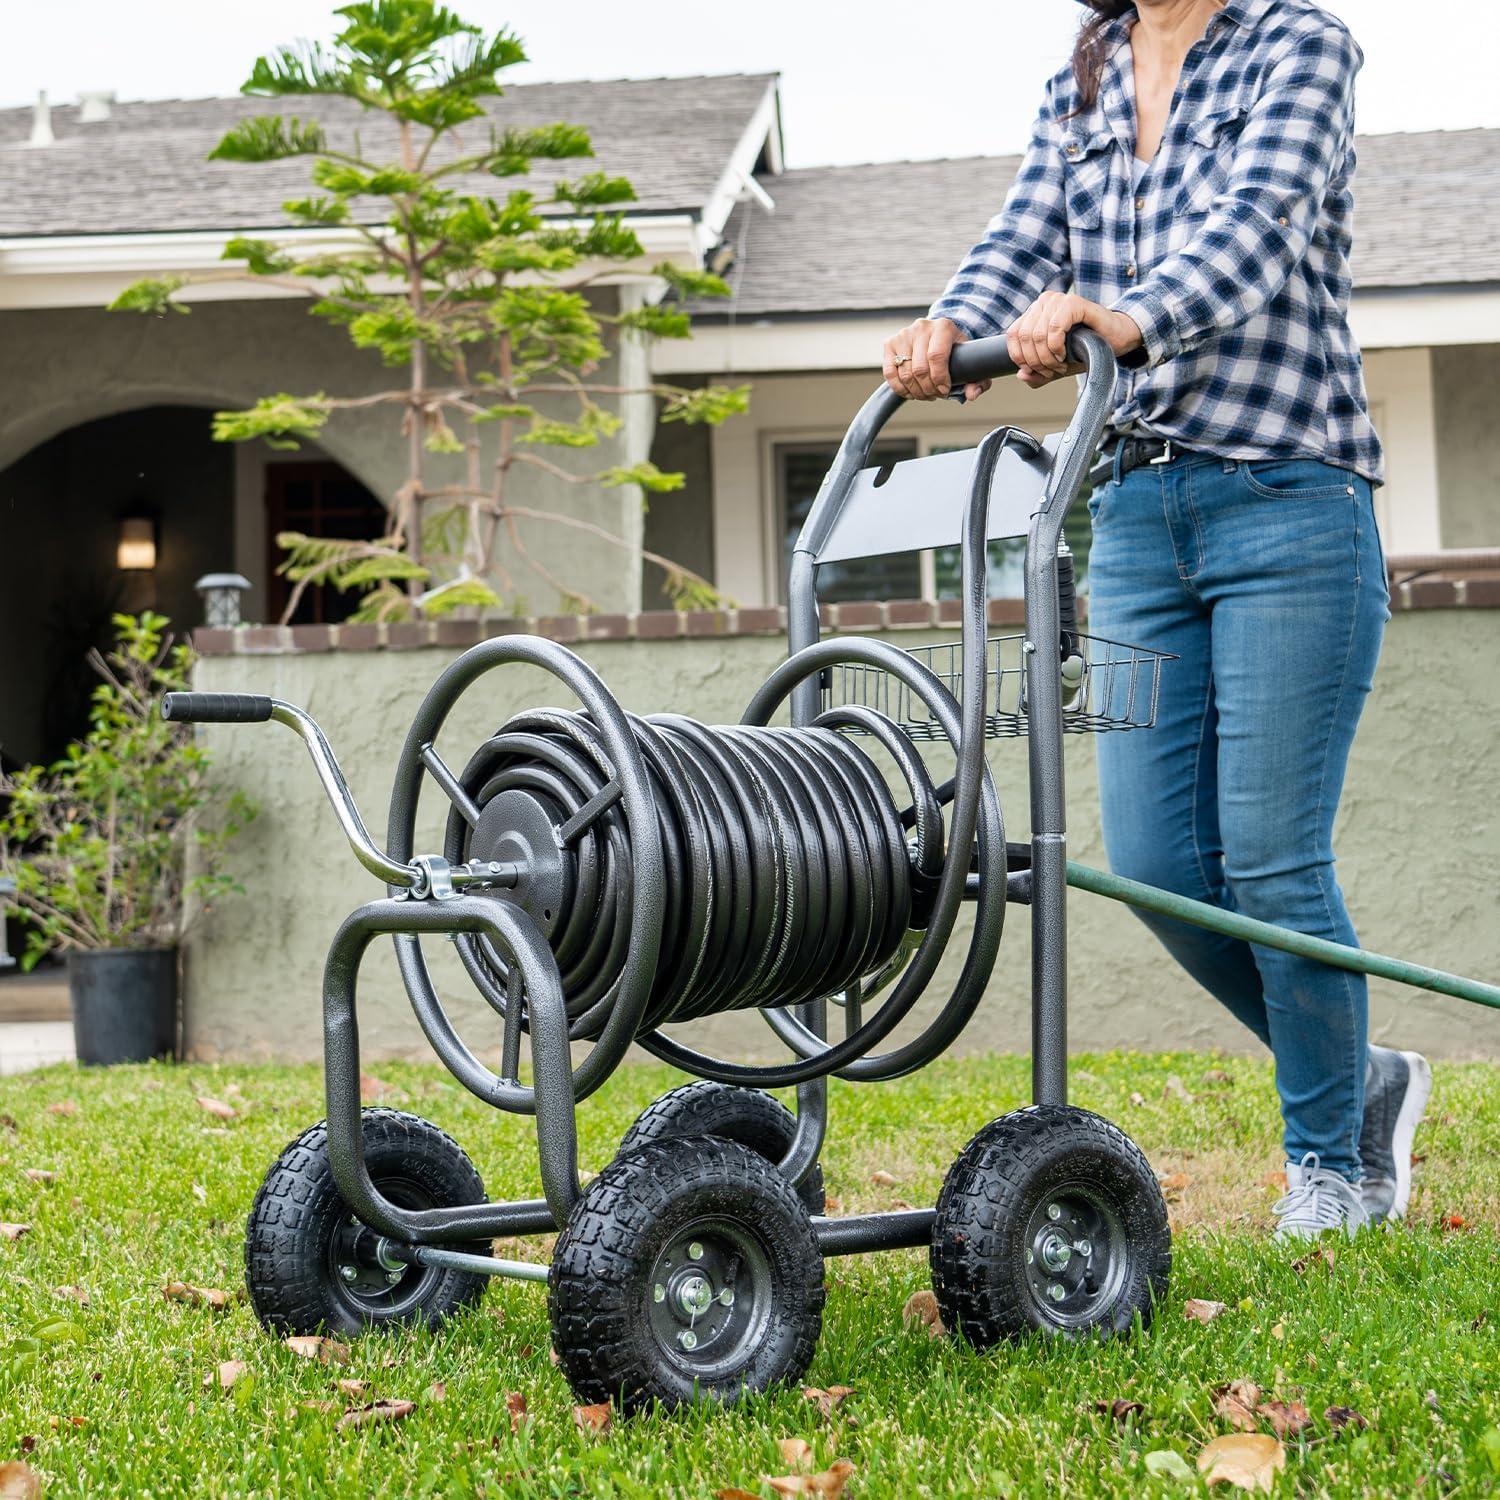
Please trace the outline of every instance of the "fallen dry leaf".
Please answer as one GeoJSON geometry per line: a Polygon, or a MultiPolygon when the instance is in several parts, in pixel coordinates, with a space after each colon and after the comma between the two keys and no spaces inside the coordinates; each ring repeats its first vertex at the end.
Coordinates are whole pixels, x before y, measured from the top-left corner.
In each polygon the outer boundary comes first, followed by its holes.
{"type": "Polygon", "coordinates": [[[779,1440],[779,1446],[784,1463],[798,1469],[810,1470],[813,1459],[813,1447],[805,1439],[790,1437],[779,1440]]]}
{"type": "Polygon", "coordinates": [[[1112,1421],[1123,1423],[1133,1417],[1143,1416],[1145,1409],[1141,1402],[1118,1397],[1111,1400],[1099,1399],[1093,1403],[1095,1409],[1108,1415],[1112,1421]]]}
{"type": "Polygon", "coordinates": [[[1255,1433],[1259,1425],[1256,1414],[1260,1403],[1260,1388],[1253,1381],[1240,1379],[1214,1388],[1212,1393],[1214,1413],[1244,1433],[1255,1433]]]}
{"type": "Polygon", "coordinates": [[[287,1347],[298,1356],[317,1361],[326,1365],[343,1365],[349,1362],[351,1352],[349,1346],[321,1335],[289,1336],[285,1341],[287,1347]]]}
{"type": "Polygon", "coordinates": [[[1274,1475],[1285,1468],[1285,1450],[1279,1439],[1263,1434],[1234,1434],[1212,1440],[1198,1453],[1197,1466],[1210,1486],[1223,1483],[1249,1491],[1272,1492],[1274,1475]]]}
{"type": "Polygon", "coordinates": [[[1427,1159],[1425,1153],[1412,1152],[1410,1155],[1410,1164],[1414,1167],[1423,1163],[1427,1159]]]}
{"type": "Polygon", "coordinates": [[[893,1186],[897,1184],[898,1178],[886,1170],[877,1170],[871,1173],[870,1180],[872,1184],[882,1186],[893,1186]]]}
{"type": "Polygon", "coordinates": [[[573,1407],[573,1418],[575,1426],[581,1431],[595,1435],[603,1434],[609,1429],[612,1417],[612,1408],[609,1402],[587,1405],[578,1405],[573,1407]]]}
{"type": "Polygon", "coordinates": [[[13,1242],[30,1232],[31,1226],[27,1224],[0,1222],[0,1237],[13,1242]]]}
{"type": "Polygon", "coordinates": [[[835,1461],[829,1469],[819,1473],[778,1476],[763,1476],[763,1482],[782,1495],[811,1494],[825,1497],[829,1500],[839,1500],[855,1468],[851,1462],[841,1459],[835,1461]]]}
{"type": "Polygon", "coordinates": [[[354,1427],[396,1422],[404,1419],[415,1410],[415,1403],[409,1400],[393,1399],[383,1399],[345,1412],[335,1425],[337,1430],[345,1430],[354,1427]]]}
{"type": "Polygon", "coordinates": [[[1128,1102],[1135,1107],[1141,1107],[1145,1105],[1146,1101],[1144,1095],[1137,1091],[1132,1091],[1128,1097],[1128,1102]]]}
{"type": "Polygon", "coordinates": [[[908,1328],[925,1327],[930,1338],[936,1339],[946,1334],[935,1295],[930,1289],[922,1289],[913,1293],[905,1303],[902,1314],[903,1324],[908,1328]]]}
{"type": "Polygon", "coordinates": [[[79,1306],[88,1306],[90,1301],[89,1294],[84,1287],[73,1285],[53,1287],[53,1295],[75,1301],[79,1306]]]}
{"type": "Polygon", "coordinates": [[[1368,1423],[1361,1413],[1352,1407],[1335,1405],[1325,1408],[1324,1417],[1336,1431],[1352,1425],[1358,1429],[1368,1428],[1368,1423]]]}
{"type": "Polygon", "coordinates": [[[802,1387],[802,1393],[804,1398],[815,1403],[823,1417],[828,1418],[853,1393],[853,1388],[836,1384],[826,1389],[814,1387],[802,1387]]]}
{"type": "Polygon", "coordinates": [[[47,1112],[60,1116],[69,1117],[76,1114],[79,1107],[76,1101],[70,1098],[55,1103],[47,1106],[47,1112]]]}
{"type": "Polygon", "coordinates": [[[43,1495],[42,1481],[39,1474],[23,1461],[10,1460],[0,1463],[0,1500],[36,1500],[43,1495]]]}
{"type": "Polygon", "coordinates": [[[34,1450],[38,1441],[34,1435],[23,1435],[18,1442],[18,1447],[23,1455],[28,1454],[34,1450]]]}
{"type": "Polygon", "coordinates": [[[1336,1262],[1336,1254],[1331,1247],[1320,1245],[1309,1253],[1292,1262],[1292,1269],[1298,1274],[1304,1274],[1312,1265],[1321,1264],[1325,1270],[1331,1270],[1336,1262]]]}
{"type": "Polygon", "coordinates": [[[429,1386],[427,1394],[429,1400],[435,1403],[440,1403],[446,1400],[447,1391],[446,1384],[440,1381],[435,1381],[429,1386]]]}
{"type": "Polygon", "coordinates": [[[1179,1196],[1190,1185],[1192,1180],[1185,1172],[1175,1172],[1159,1178],[1159,1185],[1165,1197],[1179,1196]]]}
{"type": "Polygon", "coordinates": [[[245,1361],[237,1360],[228,1360],[220,1363],[215,1371],[209,1372],[204,1378],[202,1383],[205,1388],[210,1388],[216,1384],[221,1391],[229,1391],[249,1368],[245,1361]]]}
{"type": "Polygon", "coordinates": [[[336,1387],[344,1396],[352,1398],[364,1394],[369,1386],[369,1382],[362,1379],[349,1379],[341,1378],[336,1381],[336,1387]]]}
{"type": "Polygon", "coordinates": [[[386,1096],[394,1091],[393,1086],[376,1076],[362,1072],[359,1077],[359,1088],[362,1102],[368,1103],[386,1096]]]}
{"type": "Polygon", "coordinates": [[[0,1113],[0,1129],[4,1129],[12,1133],[19,1133],[19,1125],[15,1118],[7,1113],[0,1113]]]}
{"type": "Polygon", "coordinates": [[[238,1113],[232,1106],[225,1102],[210,1096],[195,1096],[195,1101],[201,1109],[219,1119],[226,1120],[232,1120],[238,1118],[238,1113]]]}
{"type": "Polygon", "coordinates": [[[49,1169],[28,1168],[23,1170],[23,1175],[31,1182],[44,1185],[50,1185],[57,1180],[57,1172],[49,1169]]]}
{"type": "Polygon", "coordinates": [[[1190,1104],[1194,1102],[1194,1097],[1186,1087],[1179,1075],[1174,1073],[1167,1076],[1163,1089],[1163,1098],[1169,1095],[1185,1103],[1190,1104]]]}
{"type": "Polygon", "coordinates": [[[1260,1403],[1259,1412],[1269,1423],[1278,1438],[1296,1437],[1312,1423],[1312,1417],[1307,1407],[1300,1401],[1290,1401],[1271,1400],[1260,1403]]]}
{"type": "Polygon", "coordinates": [[[1227,1310],[1227,1305],[1216,1300],[1191,1298],[1184,1302],[1184,1315],[1188,1318],[1206,1324],[1212,1321],[1227,1310]]]}
{"type": "Polygon", "coordinates": [[[843,1201],[836,1197],[830,1195],[825,1197],[825,1213],[828,1215],[835,1215],[841,1213],[844,1207],[843,1201]]]}
{"type": "Polygon", "coordinates": [[[1215,1068],[1207,1070],[1201,1075],[1202,1081],[1207,1084],[1215,1086],[1223,1086],[1232,1085],[1233,1080],[1230,1074],[1224,1070],[1215,1068]]]}
{"type": "Polygon", "coordinates": [[[1287,1181],[1285,1169],[1275,1169],[1263,1175],[1259,1180],[1261,1185],[1284,1193],[1287,1189],[1287,1181]]]}
{"type": "Polygon", "coordinates": [[[169,1283],[162,1288],[162,1294],[165,1300],[178,1302],[190,1305],[204,1305],[215,1311],[223,1311],[235,1300],[235,1294],[219,1289],[199,1287],[178,1281],[169,1283]]]}
{"type": "Polygon", "coordinates": [[[1467,1222],[1464,1217],[1455,1213],[1449,1213],[1442,1216],[1440,1220],[1440,1228],[1445,1231],[1460,1231],[1466,1228],[1467,1222]]]}
{"type": "Polygon", "coordinates": [[[524,1394],[517,1392],[508,1392],[505,1398],[505,1404],[509,1417],[512,1435],[516,1434],[528,1417],[527,1403],[524,1394]]]}
{"type": "Polygon", "coordinates": [[[53,1430],[59,1430],[64,1424],[76,1428],[81,1428],[87,1425],[87,1419],[83,1417],[72,1415],[64,1417],[53,1415],[48,1418],[49,1427],[53,1430]]]}

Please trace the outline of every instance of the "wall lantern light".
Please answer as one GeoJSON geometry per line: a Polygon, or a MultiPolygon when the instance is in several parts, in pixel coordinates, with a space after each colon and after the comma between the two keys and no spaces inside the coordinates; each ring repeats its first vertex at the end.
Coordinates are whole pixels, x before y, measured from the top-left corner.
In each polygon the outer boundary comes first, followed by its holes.
{"type": "Polygon", "coordinates": [[[214,573],[199,577],[194,586],[202,601],[205,625],[212,627],[232,627],[241,623],[241,597],[251,586],[249,579],[237,573],[214,573]]]}
{"type": "Polygon", "coordinates": [[[151,571],[157,566],[157,548],[155,523],[149,516],[127,515],[120,520],[117,544],[117,566],[122,571],[151,571]]]}

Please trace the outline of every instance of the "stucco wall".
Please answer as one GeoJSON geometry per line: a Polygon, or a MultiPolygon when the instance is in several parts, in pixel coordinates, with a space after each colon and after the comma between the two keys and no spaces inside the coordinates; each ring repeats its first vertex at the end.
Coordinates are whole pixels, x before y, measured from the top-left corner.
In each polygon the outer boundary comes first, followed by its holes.
{"type": "MultiPolygon", "coordinates": [[[[1500,610],[1469,608],[1398,611],[1390,627],[1375,693],[1357,743],[1337,830],[1341,878],[1363,939],[1373,949],[1492,979],[1500,973],[1500,931],[1492,914],[1500,876],[1500,759],[1492,750],[1492,729],[1500,714],[1500,610]]],[[[242,787],[263,809],[234,856],[245,890],[202,919],[187,949],[187,1046],[195,1057],[313,1056],[320,1050],[319,981],[325,946],[346,911],[380,892],[345,848],[299,744],[278,725],[204,728],[224,781],[242,787]]],[[[453,651],[428,649],[206,656],[196,678],[203,689],[264,692],[304,705],[327,728],[372,830],[383,830],[393,760],[418,700],[453,651]]],[[[1071,901],[1072,1038],[1079,1047],[1253,1046],[1174,966],[1125,908],[1076,892],[1071,901]]],[[[784,638],[770,634],[647,641],[592,641],[578,647],[631,710],[686,710],[709,723],[733,720],[784,648],[784,638]]],[[[1500,1014],[1385,984],[1375,984],[1375,1035],[1444,1055],[1500,1055],[1500,1014]]],[[[1012,910],[989,997],[961,1043],[972,1049],[1024,1049],[1028,1041],[1028,913],[1012,910]]],[[[557,685],[528,669],[506,668],[489,675],[461,704],[438,746],[451,763],[461,762],[479,739],[520,708],[567,701],[557,685]]],[[[360,997],[363,1040],[370,1056],[422,1051],[424,1045],[400,991],[387,947],[369,953],[360,997]]],[[[1098,866],[1103,860],[1095,807],[1093,740],[1078,736],[1068,744],[1072,857],[1098,866]]],[[[439,952],[440,983],[473,1046],[487,1050],[499,1040],[495,1016],[473,998],[450,955],[439,952]]],[[[1025,836],[1025,747],[1010,740],[991,747],[1011,839],[1025,836]]],[[[741,1015],[698,1024],[692,1035],[742,1056],[774,1055],[770,1034],[757,1017],[741,1015]]],[[[427,847],[438,848],[439,802],[426,803],[427,847]]],[[[902,647],[933,638],[931,633],[892,632],[902,647]]],[[[960,953],[954,948],[943,973],[951,978],[960,953]]]]}
{"type": "MultiPolygon", "coordinates": [[[[303,301],[200,302],[187,314],[156,318],[76,308],[0,312],[0,346],[16,354],[0,364],[0,471],[57,433],[99,417],[155,405],[242,407],[277,391],[357,396],[401,386],[407,372],[384,368],[374,352],[353,350],[343,332],[311,317],[303,301]]],[[[638,608],[640,598],[639,557],[575,529],[537,521],[521,521],[526,547],[544,567],[606,609],[638,608]]],[[[321,448],[388,503],[405,478],[406,443],[394,408],[339,413],[325,428],[321,448]]],[[[561,512],[595,524],[639,547],[642,526],[641,496],[637,488],[565,483],[532,467],[513,469],[508,494],[513,503],[561,512]]],[[[602,396],[599,404],[619,410],[626,420],[618,436],[588,450],[542,449],[547,459],[574,473],[642,461],[649,453],[653,415],[649,398],[602,396]]],[[[520,596],[520,608],[543,612],[558,608],[557,591],[506,549],[501,552],[514,586],[499,585],[504,597],[520,596]]],[[[643,344],[631,339],[598,372],[601,384],[634,386],[650,377],[643,344]]],[[[462,457],[429,454],[428,484],[462,481],[462,457]]],[[[263,556],[254,548],[237,562],[252,578],[264,571],[263,556]]],[[[606,288],[594,294],[605,311],[617,307],[621,294],[606,288]]]]}

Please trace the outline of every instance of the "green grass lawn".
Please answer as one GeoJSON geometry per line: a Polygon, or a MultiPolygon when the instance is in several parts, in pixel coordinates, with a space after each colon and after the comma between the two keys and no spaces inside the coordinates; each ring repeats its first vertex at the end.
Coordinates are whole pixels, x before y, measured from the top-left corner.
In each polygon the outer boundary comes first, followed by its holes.
{"type": "MultiPolygon", "coordinates": [[[[1213,1411],[1213,1388],[1243,1378],[1313,1414],[1301,1438],[1288,1438],[1278,1494],[1473,1496],[1500,1488],[1500,1067],[1440,1065],[1408,1225],[1366,1236],[1300,1268],[1266,1238],[1278,1130],[1268,1064],[1205,1055],[1104,1055],[1075,1059],[1075,1101],[1120,1121],[1172,1182],[1177,1238],[1172,1290],[1149,1335],[1104,1346],[1038,1341],[981,1356],[902,1324],[902,1305],[928,1283],[925,1255],[909,1252],[831,1261],[823,1340],[807,1381],[854,1391],[827,1419],[794,1387],[726,1411],[648,1416],[591,1436],[575,1427],[572,1396],[551,1362],[542,1289],[495,1282],[479,1308],[438,1332],[358,1339],[346,1368],[324,1368],[262,1334],[243,1300],[220,1312],[163,1299],[169,1281],[234,1290],[241,1285],[242,1228],[256,1185],[282,1146],[322,1112],[317,1068],[169,1066],[84,1073],[67,1067],[0,1081],[0,1220],[31,1226],[17,1241],[0,1238],[0,1462],[25,1457],[52,1495],[709,1495],[731,1486],[770,1497],[760,1476],[788,1474],[779,1440],[805,1438],[818,1471],[843,1458],[856,1465],[845,1496],[1152,1495],[1199,1489],[1202,1481],[1152,1474],[1147,1455],[1171,1449],[1191,1466],[1204,1443],[1231,1430],[1213,1411]],[[340,1428],[339,1377],[369,1382],[354,1404],[387,1397],[417,1403],[403,1422],[340,1428]],[[1185,1298],[1219,1300],[1228,1309],[1206,1326],[1183,1316],[1185,1298]],[[223,1361],[249,1367],[227,1395],[202,1383],[223,1361]],[[222,1122],[194,1103],[197,1094],[230,1100],[237,1117],[222,1122]],[[522,1393],[530,1418],[513,1437],[506,1400],[522,1393]],[[1332,1426],[1326,1408],[1353,1407],[1368,1425],[1332,1426]],[[1095,1407],[1118,1398],[1143,1408],[1120,1422],[1095,1407]],[[83,1307],[57,1288],[86,1290],[83,1307]]],[[[829,1191],[845,1211],[933,1202],[944,1168],[976,1128],[1026,1099],[1025,1060],[945,1061],[898,1085],[836,1089],[826,1164],[829,1191]]],[[[530,1122],[489,1113],[435,1067],[389,1065],[373,1070],[395,1088],[385,1101],[433,1118],[467,1147],[495,1197],[536,1193],[530,1122]]],[[[657,1068],[628,1068],[580,1110],[582,1162],[597,1171],[637,1111],[678,1078],[657,1068]]]]}

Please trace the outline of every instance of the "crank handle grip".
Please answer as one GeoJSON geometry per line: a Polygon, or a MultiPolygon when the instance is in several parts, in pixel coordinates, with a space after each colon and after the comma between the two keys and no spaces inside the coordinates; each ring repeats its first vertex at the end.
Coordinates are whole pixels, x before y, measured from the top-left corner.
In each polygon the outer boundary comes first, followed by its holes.
{"type": "Polygon", "coordinates": [[[162,717],[168,721],[207,723],[244,723],[268,721],[273,717],[273,699],[261,695],[205,692],[175,692],[164,695],[161,706],[162,717]]]}

